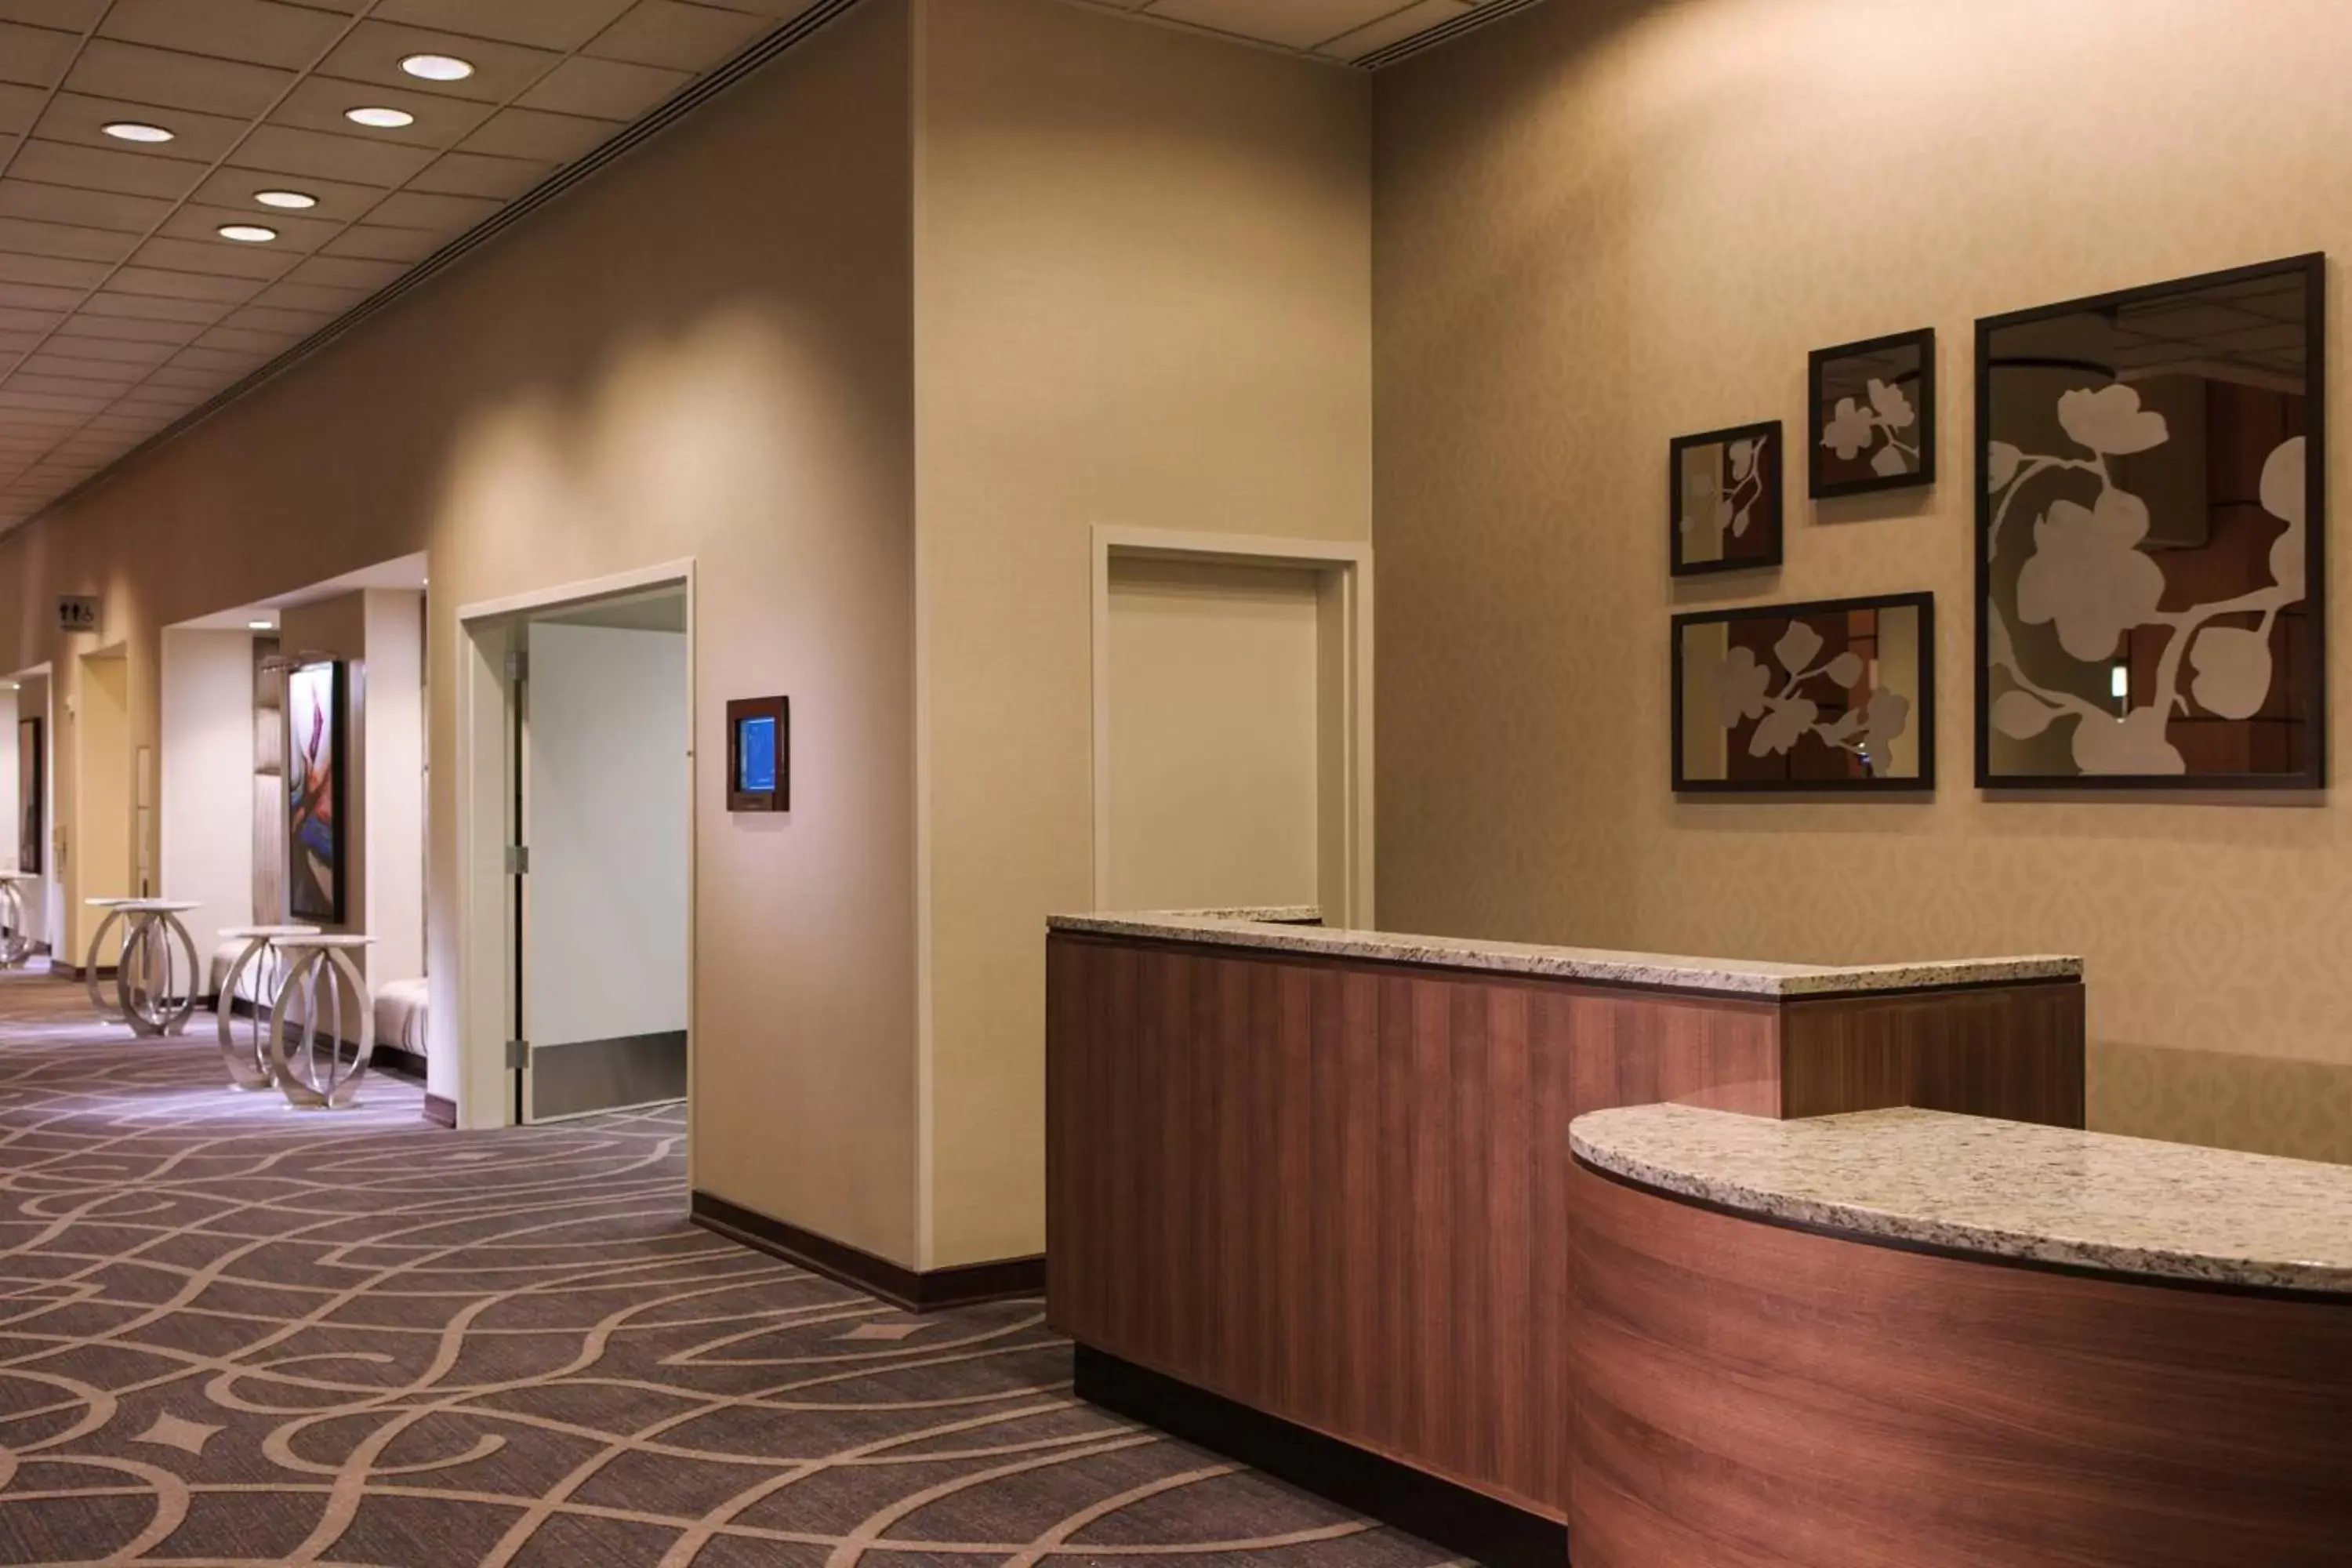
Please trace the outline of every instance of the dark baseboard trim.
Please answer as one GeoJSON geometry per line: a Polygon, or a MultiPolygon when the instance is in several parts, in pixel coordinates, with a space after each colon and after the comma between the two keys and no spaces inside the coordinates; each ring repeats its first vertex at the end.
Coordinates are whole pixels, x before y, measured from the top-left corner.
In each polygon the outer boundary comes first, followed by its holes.
{"type": "MultiPolygon", "coordinates": [[[[89,977],[86,967],[52,959],[47,973],[52,976],[77,983],[84,982],[89,977]]],[[[95,976],[101,981],[113,978],[117,972],[114,966],[100,966],[95,976]]]]}
{"type": "Polygon", "coordinates": [[[1045,1287],[1045,1258],[1041,1256],[1004,1259],[920,1272],[695,1189],[690,1195],[690,1219],[702,1227],[859,1289],[908,1311],[919,1313],[1041,1293],[1045,1287]]]}
{"type": "Polygon", "coordinates": [[[425,1121],[440,1127],[454,1129],[457,1123],[457,1108],[453,1100],[428,1091],[424,1095],[423,1114],[425,1121]]]}
{"type": "Polygon", "coordinates": [[[1080,1343],[1075,1347],[1074,1386],[1078,1397],[1225,1456],[1493,1568],[1561,1568],[1570,1562],[1566,1525],[1318,1432],[1264,1413],[1080,1343]]]}

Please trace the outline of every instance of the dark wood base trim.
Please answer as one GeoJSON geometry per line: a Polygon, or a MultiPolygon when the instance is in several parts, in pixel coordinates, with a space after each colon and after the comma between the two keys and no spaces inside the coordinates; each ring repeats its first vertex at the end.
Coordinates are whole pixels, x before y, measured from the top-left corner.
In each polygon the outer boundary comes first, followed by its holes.
{"type": "Polygon", "coordinates": [[[1045,1259],[1040,1255],[919,1271],[695,1189],[690,1195],[690,1219],[698,1226],[868,1293],[907,1311],[917,1313],[1043,1293],[1045,1280],[1045,1259]]]}
{"type": "MultiPolygon", "coordinates": [[[[53,959],[47,968],[47,973],[53,977],[77,983],[83,983],[90,976],[86,967],[53,959]]],[[[100,966],[96,973],[96,978],[101,981],[112,979],[117,973],[115,966],[100,966]]]]}
{"type": "Polygon", "coordinates": [[[1074,1389],[1080,1398],[1225,1456],[1493,1568],[1563,1568],[1569,1560],[1566,1525],[1356,1446],[1247,1406],[1086,1345],[1075,1346],[1074,1389]]]}
{"type": "Polygon", "coordinates": [[[457,1126],[457,1108],[453,1100],[428,1091],[424,1095],[423,1114],[425,1121],[440,1127],[453,1129],[457,1126]]]}
{"type": "Polygon", "coordinates": [[[1945,1244],[1879,1235],[1764,1213],[1658,1187],[1593,1164],[1580,1155],[1570,1154],[1573,1167],[1618,1187],[1693,1209],[1769,1227],[1848,1243],[1980,1265],[2159,1289],[2316,1304],[2352,1305],[2352,1295],[2150,1274],[2035,1258],[2008,1256],[1945,1244]]]}

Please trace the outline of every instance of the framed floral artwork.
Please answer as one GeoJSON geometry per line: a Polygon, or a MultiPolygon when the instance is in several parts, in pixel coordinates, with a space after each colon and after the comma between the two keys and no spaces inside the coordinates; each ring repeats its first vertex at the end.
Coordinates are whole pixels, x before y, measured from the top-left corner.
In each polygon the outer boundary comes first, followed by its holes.
{"type": "Polygon", "coordinates": [[[1930,485],[1936,479],[1935,333],[1929,328],[1814,351],[1810,357],[1809,494],[1819,499],[1930,485]]]}
{"type": "Polygon", "coordinates": [[[1935,784],[1933,595],[1916,594],[1687,613],[1672,621],[1673,787],[1679,793],[1720,793],[1926,790],[1935,784]]]}
{"type": "Polygon", "coordinates": [[[1782,559],[1782,438],[1780,423],[1774,421],[1675,438],[1670,445],[1670,571],[1676,576],[1779,565],[1782,559]]]}
{"type": "Polygon", "coordinates": [[[1984,437],[1977,487],[1976,777],[1984,787],[2321,788],[2325,783],[2325,627],[2321,595],[2325,493],[2324,257],[2312,255],[1986,319],[1977,324],[1978,428],[1984,437]]]}

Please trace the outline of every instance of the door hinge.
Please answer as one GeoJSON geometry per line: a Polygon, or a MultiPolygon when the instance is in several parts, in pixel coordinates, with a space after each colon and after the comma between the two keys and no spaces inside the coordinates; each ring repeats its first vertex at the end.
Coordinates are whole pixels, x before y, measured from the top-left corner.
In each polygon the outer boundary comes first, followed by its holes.
{"type": "Polygon", "coordinates": [[[526,680],[529,674],[529,658],[527,650],[514,649],[507,652],[504,658],[505,678],[510,682],[526,680]]]}
{"type": "Polygon", "coordinates": [[[530,1047],[528,1041],[521,1039],[509,1039],[505,1044],[504,1065],[506,1070],[524,1070],[528,1066],[530,1047]]]}
{"type": "Polygon", "coordinates": [[[520,876],[528,874],[530,868],[529,860],[529,847],[522,845],[509,845],[505,852],[505,869],[507,874],[520,876]]]}

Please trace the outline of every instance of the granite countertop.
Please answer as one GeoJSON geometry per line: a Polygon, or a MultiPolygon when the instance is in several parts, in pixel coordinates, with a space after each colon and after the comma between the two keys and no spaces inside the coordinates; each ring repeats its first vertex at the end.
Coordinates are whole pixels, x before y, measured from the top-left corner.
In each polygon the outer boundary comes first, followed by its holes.
{"type": "Polygon", "coordinates": [[[1169,940],[1467,970],[1522,973],[1587,982],[1765,997],[1840,995],[2048,979],[2079,979],[2084,966],[2077,957],[2028,956],[1865,965],[1816,965],[1641,953],[1337,929],[1312,924],[1312,909],[1109,913],[1053,916],[1048,922],[1053,931],[1169,940]]]}
{"type": "Polygon", "coordinates": [[[2352,1295],[2352,1167],[1918,1110],[1885,1110],[1786,1121],[1663,1103],[1590,1112],[1571,1123],[1570,1143],[1580,1160],[1637,1184],[1756,1215],[1857,1234],[2015,1258],[2176,1279],[2352,1295]]]}

